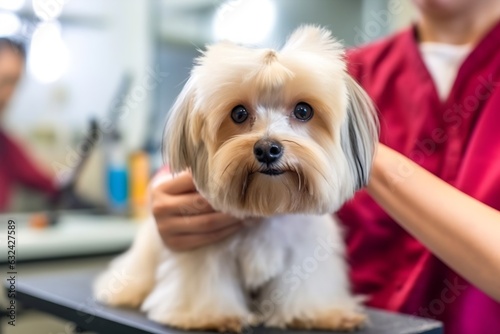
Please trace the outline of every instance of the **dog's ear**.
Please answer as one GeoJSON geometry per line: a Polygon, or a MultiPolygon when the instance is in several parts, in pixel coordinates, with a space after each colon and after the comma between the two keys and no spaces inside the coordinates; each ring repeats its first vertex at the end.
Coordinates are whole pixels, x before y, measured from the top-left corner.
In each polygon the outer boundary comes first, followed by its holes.
{"type": "Polygon", "coordinates": [[[372,163],[379,134],[379,125],[375,106],[368,95],[350,75],[346,73],[346,82],[348,97],[348,107],[346,119],[341,129],[341,145],[348,162],[353,178],[355,181],[356,190],[363,188],[368,182],[372,163]]]}
{"type": "Polygon", "coordinates": [[[339,57],[343,57],[344,51],[343,45],[334,38],[329,30],[313,25],[303,25],[295,30],[291,35],[282,49],[282,52],[293,51],[303,51],[319,53],[326,52],[334,52],[334,56],[339,57]]]}
{"type": "Polygon", "coordinates": [[[199,119],[200,115],[196,111],[195,101],[196,87],[194,78],[190,77],[181,91],[169,113],[164,131],[162,146],[163,157],[166,163],[169,164],[170,170],[175,173],[190,169],[196,164],[196,155],[201,144],[201,123],[199,119]]]}

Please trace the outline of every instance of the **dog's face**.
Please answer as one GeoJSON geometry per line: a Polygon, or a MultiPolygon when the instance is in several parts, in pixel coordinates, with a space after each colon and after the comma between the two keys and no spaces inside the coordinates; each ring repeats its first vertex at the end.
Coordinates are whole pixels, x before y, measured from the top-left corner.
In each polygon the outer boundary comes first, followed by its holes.
{"type": "Polygon", "coordinates": [[[190,169],[198,189],[216,209],[238,216],[266,216],[290,213],[304,213],[321,214],[335,211],[367,182],[378,132],[374,109],[368,97],[346,72],[343,47],[332,38],[328,31],[313,27],[302,27],[295,32],[281,50],[251,49],[228,43],[221,43],[209,47],[197,61],[189,79],[173,107],[167,123],[165,140],[168,162],[174,172],[190,169]]]}

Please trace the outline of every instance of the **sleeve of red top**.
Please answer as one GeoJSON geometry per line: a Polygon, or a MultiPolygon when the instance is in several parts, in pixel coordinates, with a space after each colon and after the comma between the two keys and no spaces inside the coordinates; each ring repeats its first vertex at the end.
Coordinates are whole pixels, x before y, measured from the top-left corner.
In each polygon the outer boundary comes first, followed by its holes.
{"type": "Polygon", "coordinates": [[[21,146],[20,146],[9,138],[7,141],[8,162],[10,166],[12,175],[21,185],[44,192],[52,196],[56,191],[56,187],[55,180],[41,170],[27,154],[23,150],[21,146]]]}

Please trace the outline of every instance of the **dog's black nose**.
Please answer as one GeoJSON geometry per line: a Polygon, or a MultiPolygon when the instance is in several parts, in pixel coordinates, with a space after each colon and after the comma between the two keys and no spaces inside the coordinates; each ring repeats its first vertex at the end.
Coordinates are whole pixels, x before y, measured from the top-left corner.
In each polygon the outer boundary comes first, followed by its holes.
{"type": "Polygon", "coordinates": [[[270,139],[261,139],[256,142],[254,146],[254,153],[255,157],[259,162],[269,164],[273,163],[280,159],[283,154],[283,149],[282,145],[278,142],[270,139]]]}

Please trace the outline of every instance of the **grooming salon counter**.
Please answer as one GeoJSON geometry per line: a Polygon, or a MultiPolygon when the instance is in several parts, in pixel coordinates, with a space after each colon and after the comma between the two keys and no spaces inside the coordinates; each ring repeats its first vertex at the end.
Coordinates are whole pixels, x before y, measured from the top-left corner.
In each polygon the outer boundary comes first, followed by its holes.
{"type": "MultiPolygon", "coordinates": [[[[186,332],[162,326],[151,321],[138,311],[127,309],[114,309],[96,303],[92,298],[91,287],[94,277],[104,268],[101,262],[90,268],[86,267],[77,271],[71,270],[54,273],[33,274],[23,277],[17,283],[17,302],[26,307],[48,313],[74,323],[82,331],[89,331],[106,334],[110,333],[131,334],[144,333],[181,334],[186,332]]],[[[360,334],[406,334],[421,333],[436,334],[443,333],[442,324],[436,321],[405,315],[395,314],[373,309],[367,309],[370,322],[367,328],[356,332],[360,334]]],[[[243,334],[284,334],[289,333],[302,334],[308,331],[290,331],[258,327],[244,330],[243,334]]]]}

